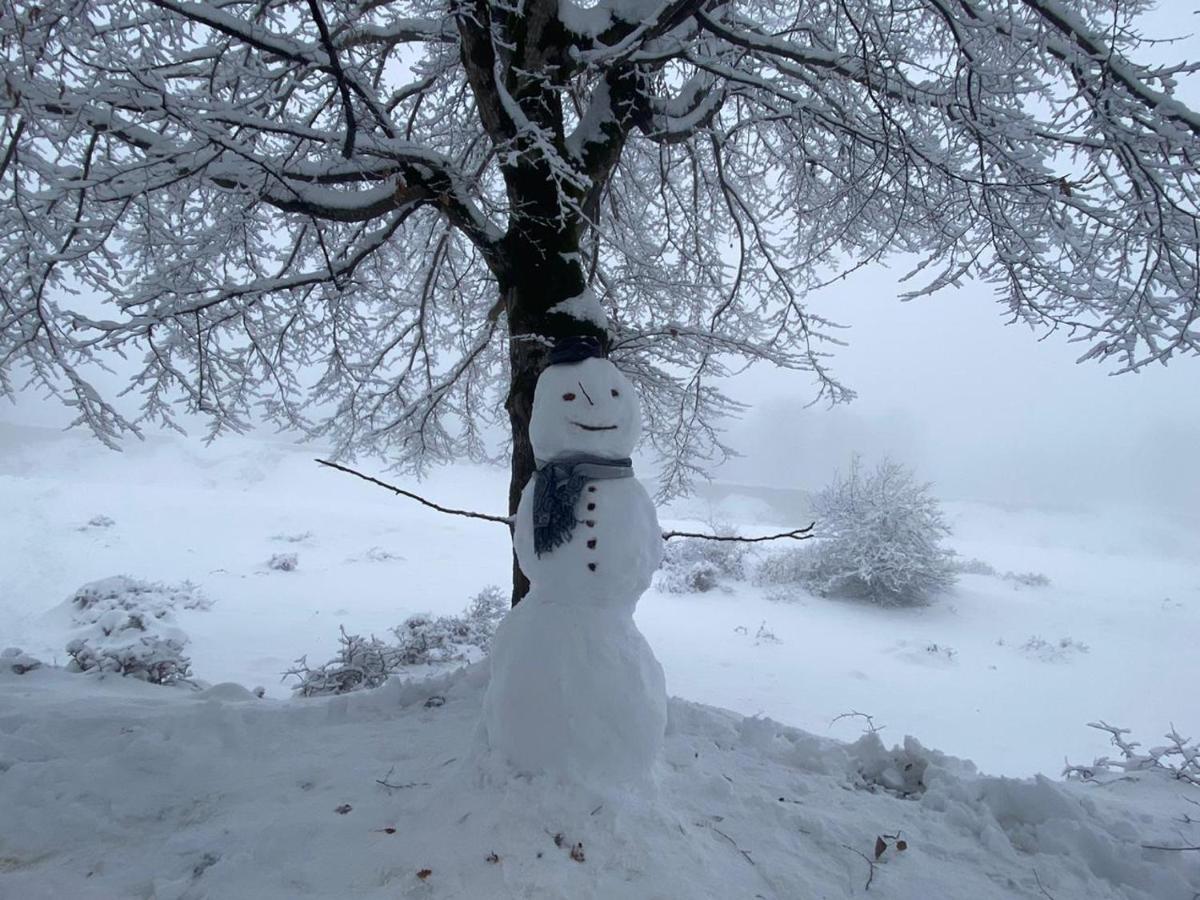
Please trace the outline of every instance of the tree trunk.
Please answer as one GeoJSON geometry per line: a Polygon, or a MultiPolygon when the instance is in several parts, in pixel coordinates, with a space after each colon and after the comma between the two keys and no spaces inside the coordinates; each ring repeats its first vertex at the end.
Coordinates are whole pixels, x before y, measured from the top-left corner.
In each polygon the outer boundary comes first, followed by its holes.
{"type": "MultiPolygon", "coordinates": [[[[505,273],[501,278],[500,289],[509,327],[510,341],[510,389],[506,404],[512,432],[512,451],[509,494],[509,514],[515,514],[523,490],[537,468],[528,433],[536,382],[545,365],[550,343],[563,337],[585,335],[595,336],[607,348],[608,334],[594,324],[560,313],[549,311],[554,305],[584,292],[586,281],[578,248],[578,235],[569,230],[549,233],[543,228],[536,233],[513,227],[505,240],[505,273]]],[[[512,602],[515,606],[529,589],[529,582],[519,567],[514,552],[512,602]]]]}

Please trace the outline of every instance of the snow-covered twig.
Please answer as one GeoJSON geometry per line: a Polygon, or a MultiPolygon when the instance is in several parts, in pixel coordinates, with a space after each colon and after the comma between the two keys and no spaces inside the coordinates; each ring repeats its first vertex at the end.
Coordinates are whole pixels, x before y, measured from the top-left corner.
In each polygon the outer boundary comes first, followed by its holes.
{"type": "Polygon", "coordinates": [[[389,780],[395,769],[393,765],[382,779],[376,779],[376,783],[382,786],[390,791],[395,790],[409,789],[422,786],[429,786],[429,782],[392,783],[389,780]]]}
{"type": "Polygon", "coordinates": [[[853,718],[862,718],[868,724],[863,734],[876,734],[882,731],[887,726],[876,726],[873,720],[873,716],[854,710],[852,710],[835,716],[830,722],[830,727],[842,719],[853,718]]]}
{"type": "Polygon", "coordinates": [[[1146,771],[1161,771],[1177,779],[1200,787],[1200,745],[1180,735],[1173,725],[1165,736],[1169,743],[1163,746],[1149,748],[1144,752],[1139,752],[1140,743],[1126,739],[1131,729],[1119,728],[1099,720],[1088,726],[1109,733],[1111,742],[1121,751],[1121,758],[1100,757],[1090,766],[1066,764],[1063,774],[1087,780],[1095,780],[1097,770],[1120,770],[1127,773],[1146,771]]]}
{"type": "Polygon", "coordinates": [[[1049,900],[1056,900],[1053,895],[1049,893],[1043,885],[1036,869],[1032,871],[1040,893],[1049,900]]]}

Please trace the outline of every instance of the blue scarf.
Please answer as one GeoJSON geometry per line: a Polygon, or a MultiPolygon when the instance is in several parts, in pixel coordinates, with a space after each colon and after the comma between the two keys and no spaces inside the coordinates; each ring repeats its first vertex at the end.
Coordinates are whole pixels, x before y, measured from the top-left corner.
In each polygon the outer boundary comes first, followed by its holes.
{"type": "Polygon", "coordinates": [[[570,454],[548,461],[538,461],[534,493],[533,521],[535,553],[540,556],[569,541],[578,522],[573,512],[587,481],[633,477],[632,460],[628,458],[612,459],[582,454],[570,454]]]}

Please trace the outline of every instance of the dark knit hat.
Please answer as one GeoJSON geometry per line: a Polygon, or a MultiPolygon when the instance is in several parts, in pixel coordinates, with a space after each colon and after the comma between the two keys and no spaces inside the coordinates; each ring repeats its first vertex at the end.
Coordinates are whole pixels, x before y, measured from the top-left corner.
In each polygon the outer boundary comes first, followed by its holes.
{"type": "Polygon", "coordinates": [[[547,366],[574,363],[591,358],[604,358],[605,354],[599,338],[591,336],[571,336],[557,340],[548,355],[547,366]]]}

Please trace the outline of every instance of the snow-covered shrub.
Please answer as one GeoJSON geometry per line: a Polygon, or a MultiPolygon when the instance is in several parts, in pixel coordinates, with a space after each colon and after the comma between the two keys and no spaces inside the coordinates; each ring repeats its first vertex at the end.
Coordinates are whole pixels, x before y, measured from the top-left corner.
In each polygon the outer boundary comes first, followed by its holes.
{"type": "Polygon", "coordinates": [[[283,553],[272,555],[267,564],[268,568],[275,571],[281,571],[290,572],[295,570],[298,566],[298,555],[295,553],[283,553]]]}
{"type": "Polygon", "coordinates": [[[1009,571],[1000,577],[1006,581],[1013,583],[1015,588],[1026,587],[1044,587],[1049,586],[1050,581],[1049,577],[1041,573],[1033,572],[1022,572],[1020,573],[1009,571]]]}
{"type": "Polygon", "coordinates": [[[1063,637],[1056,641],[1047,641],[1039,636],[1033,635],[1022,645],[1021,649],[1026,655],[1044,662],[1061,662],[1067,660],[1072,654],[1089,652],[1089,646],[1070,637],[1063,637]]]}
{"type": "Polygon", "coordinates": [[[929,485],[916,481],[912,471],[887,459],[865,474],[858,458],[854,457],[847,475],[838,477],[814,497],[813,504],[819,538],[799,548],[784,553],[760,567],[758,579],[766,583],[798,582],[816,593],[861,599],[881,605],[919,605],[952,586],[956,578],[952,552],[940,544],[949,531],[929,485]]]}
{"type": "Polygon", "coordinates": [[[1107,756],[1098,758],[1089,766],[1076,766],[1068,763],[1063,772],[1064,776],[1090,780],[1102,780],[1106,773],[1123,773],[1147,772],[1158,773],[1200,787],[1200,743],[1180,735],[1173,725],[1165,736],[1166,744],[1139,751],[1142,745],[1125,737],[1131,733],[1129,729],[1120,728],[1101,722],[1088,723],[1089,727],[1109,733],[1112,744],[1121,752],[1121,758],[1115,759],[1107,756]]]}
{"type": "Polygon", "coordinates": [[[277,541],[288,543],[305,543],[310,541],[313,537],[313,533],[309,531],[287,534],[283,533],[272,535],[271,539],[277,541]]]}
{"type": "Polygon", "coordinates": [[[462,614],[455,616],[414,615],[393,630],[402,665],[416,665],[465,660],[476,654],[471,651],[486,652],[492,636],[510,606],[509,598],[496,586],[487,586],[474,597],[462,614]]]}
{"type": "Polygon", "coordinates": [[[297,677],[300,682],[292,688],[304,696],[343,693],[362,688],[380,687],[399,667],[395,649],[373,636],[369,638],[348,634],[342,626],[340,630],[338,655],[333,659],[315,669],[308,667],[306,657],[302,657],[285,675],[297,677]]]}
{"type": "Polygon", "coordinates": [[[341,630],[338,655],[328,662],[311,669],[303,657],[284,675],[296,677],[299,682],[292,688],[305,696],[349,692],[357,689],[378,687],[392,675],[420,666],[433,666],[472,661],[485,653],[496,628],[510,606],[507,596],[497,587],[489,586],[478,593],[461,614],[454,616],[415,615],[391,630],[397,642],[389,643],[372,636],[368,638],[341,630]]]}
{"type": "Polygon", "coordinates": [[[931,642],[925,646],[925,652],[933,657],[949,661],[953,661],[957,655],[957,650],[951,647],[933,642],[931,642]]]}
{"type": "MultiPolygon", "coordinates": [[[[666,542],[657,582],[658,589],[671,593],[704,593],[719,587],[723,580],[742,580],[746,579],[749,550],[745,544],[729,541],[716,541],[694,538],[666,542]]],[[[725,529],[716,528],[718,535],[725,529]]]]}
{"type": "Polygon", "coordinates": [[[38,668],[42,665],[41,661],[25,653],[19,647],[10,647],[0,652],[0,670],[6,669],[15,674],[21,675],[38,668]]]}
{"type": "Polygon", "coordinates": [[[87,624],[95,620],[98,611],[116,609],[144,611],[159,618],[177,608],[204,610],[211,608],[211,602],[196,585],[186,581],[175,586],[143,581],[122,575],[118,575],[87,583],[78,589],[68,600],[76,624],[87,624]]]}
{"type": "Polygon", "coordinates": [[[990,564],[983,560],[976,558],[964,559],[954,556],[951,561],[954,571],[960,574],[979,575],[994,577],[998,575],[997,570],[990,564]]]}
{"type": "MultiPolygon", "coordinates": [[[[754,583],[765,586],[803,584],[810,578],[813,564],[811,548],[805,545],[792,548],[766,555],[755,568],[753,575],[754,583]]],[[[775,599],[783,599],[789,596],[786,592],[777,592],[772,595],[775,599]]]]}
{"type": "Polygon", "coordinates": [[[172,684],[188,681],[191,676],[190,660],[183,652],[187,639],[148,634],[132,636],[123,633],[112,641],[104,641],[81,638],[72,639],[66,646],[66,651],[71,660],[68,668],[73,671],[82,672],[94,671],[134,677],[155,684],[172,684]]]}
{"type": "Polygon", "coordinates": [[[188,638],[175,624],[173,613],[175,608],[207,609],[211,603],[190,583],[172,587],[133,579],[126,576],[115,576],[84,585],[66,601],[78,630],[66,646],[71,671],[111,673],[134,677],[157,684],[173,684],[186,681],[191,677],[190,659],[184,653],[188,638]]]}

